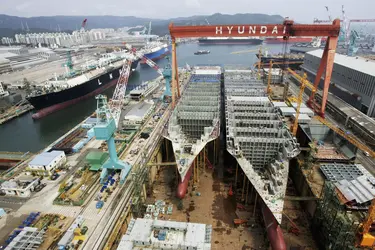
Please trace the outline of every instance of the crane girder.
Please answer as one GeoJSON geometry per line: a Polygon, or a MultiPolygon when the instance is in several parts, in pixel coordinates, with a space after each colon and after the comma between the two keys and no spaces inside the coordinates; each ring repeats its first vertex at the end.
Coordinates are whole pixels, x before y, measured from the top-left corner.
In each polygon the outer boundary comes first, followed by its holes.
{"type": "Polygon", "coordinates": [[[126,60],[120,72],[120,75],[118,79],[116,87],[114,91],[113,96],[109,103],[109,109],[111,114],[115,121],[116,125],[117,128],[121,114],[121,110],[124,103],[126,90],[131,68],[131,60],[126,60]]]}
{"type": "Polygon", "coordinates": [[[155,62],[143,55],[142,58],[149,66],[155,70],[162,76],[163,76],[163,72],[158,66],[155,62]]]}
{"type": "Polygon", "coordinates": [[[139,51],[138,51],[129,44],[126,44],[125,42],[125,47],[134,54],[138,57],[143,59],[150,67],[154,69],[162,76],[163,76],[163,72],[154,61],[153,61],[147,57],[142,53],[139,51]]]}
{"type": "Polygon", "coordinates": [[[289,68],[287,69],[289,73],[290,73],[298,79],[301,83],[305,85],[305,87],[308,87],[311,91],[316,92],[317,90],[311,82],[310,84],[310,82],[299,75],[294,71],[291,69],[289,68]]]}
{"type": "Polygon", "coordinates": [[[193,26],[175,26],[172,22],[169,26],[169,28],[172,40],[176,38],[197,37],[209,37],[213,36],[218,37],[237,37],[260,36],[313,36],[311,37],[320,36],[338,37],[340,30],[340,19],[335,19],[332,24],[296,24],[291,20],[285,20],[283,24],[268,24],[264,25],[258,24],[249,24],[237,25],[233,24],[225,25],[215,25],[193,26]]]}
{"type": "Polygon", "coordinates": [[[321,117],[317,116],[315,116],[315,118],[328,127],[347,140],[352,144],[361,150],[369,153],[371,157],[375,158],[375,152],[373,151],[368,147],[362,143],[360,142],[349,134],[345,133],[342,129],[333,124],[329,123],[328,121],[321,117]]]}

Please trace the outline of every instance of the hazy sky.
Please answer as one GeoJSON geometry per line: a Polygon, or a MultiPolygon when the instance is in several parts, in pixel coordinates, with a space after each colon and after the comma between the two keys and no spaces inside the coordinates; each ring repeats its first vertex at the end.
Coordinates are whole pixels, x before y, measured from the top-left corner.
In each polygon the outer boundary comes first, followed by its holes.
{"type": "Polygon", "coordinates": [[[375,18],[375,0],[151,0],[0,0],[0,13],[3,14],[23,16],[28,17],[32,16],[51,15],[105,15],[134,16],[156,18],[165,18],[187,16],[201,14],[226,13],[230,14],[239,13],[252,13],[279,14],[283,16],[288,16],[298,21],[311,22],[314,17],[321,19],[327,19],[328,15],[324,6],[328,6],[332,16],[337,17],[341,15],[341,5],[344,5],[348,19],[363,18],[375,18]]]}

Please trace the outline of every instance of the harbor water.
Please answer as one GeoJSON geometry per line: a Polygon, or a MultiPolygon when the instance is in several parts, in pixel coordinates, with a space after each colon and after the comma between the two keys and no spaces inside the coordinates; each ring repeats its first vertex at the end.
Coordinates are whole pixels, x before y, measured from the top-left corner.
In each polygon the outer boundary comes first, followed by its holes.
{"type": "MultiPolygon", "coordinates": [[[[71,129],[85,118],[94,112],[96,108],[96,102],[95,97],[88,99],[69,107],[51,114],[39,120],[32,120],[32,111],[7,123],[0,125],[0,151],[6,151],[37,152],[53,142],[71,129]]],[[[206,45],[202,46],[196,43],[187,43],[177,46],[177,55],[179,67],[183,67],[187,64],[191,65],[204,64],[215,64],[246,67],[250,67],[257,61],[256,52],[252,52],[239,54],[231,54],[231,52],[246,50],[255,50],[259,46],[243,45],[206,45]],[[198,50],[210,50],[210,54],[198,55],[193,54],[198,50]]],[[[140,65],[137,70],[131,76],[129,80],[128,89],[132,89],[143,81],[151,80],[157,77],[158,73],[147,65],[140,65]]],[[[282,52],[282,45],[264,45],[270,53],[278,53],[282,52]]],[[[162,68],[169,62],[165,58],[156,62],[162,68]]],[[[112,96],[114,87],[104,92],[108,97],[112,96]]]]}

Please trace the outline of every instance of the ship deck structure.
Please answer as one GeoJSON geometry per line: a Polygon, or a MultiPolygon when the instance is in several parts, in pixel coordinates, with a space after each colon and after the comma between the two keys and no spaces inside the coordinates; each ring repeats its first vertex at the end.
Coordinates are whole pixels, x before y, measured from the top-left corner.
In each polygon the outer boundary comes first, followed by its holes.
{"type": "Polygon", "coordinates": [[[298,143],[284,124],[280,116],[267,95],[263,81],[257,79],[250,70],[226,70],[224,75],[225,95],[226,142],[228,152],[235,157],[238,163],[266,205],[273,214],[279,223],[281,223],[284,200],[288,178],[289,166],[289,159],[297,156],[300,152],[298,143]]]}
{"type": "Polygon", "coordinates": [[[218,138],[220,134],[220,108],[221,98],[220,94],[221,84],[221,77],[222,71],[220,66],[198,66],[193,68],[189,82],[178,104],[173,112],[169,121],[167,132],[165,137],[171,141],[180,179],[180,185],[178,189],[178,197],[183,198],[186,192],[187,184],[191,174],[191,169],[193,162],[196,157],[209,142],[218,138]]]}

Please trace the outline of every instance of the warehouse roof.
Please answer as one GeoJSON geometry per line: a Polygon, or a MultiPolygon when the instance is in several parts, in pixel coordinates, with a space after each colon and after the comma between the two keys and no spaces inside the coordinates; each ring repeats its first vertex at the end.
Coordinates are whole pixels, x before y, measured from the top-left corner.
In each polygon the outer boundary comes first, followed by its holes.
{"type": "Polygon", "coordinates": [[[29,164],[30,165],[39,165],[37,166],[43,165],[45,166],[50,164],[53,160],[61,155],[64,155],[64,151],[53,151],[49,152],[43,152],[35,157],[29,164]]]}
{"type": "Polygon", "coordinates": [[[341,180],[335,184],[341,193],[345,196],[346,200],[351,201],[355,201],[360,204],[367,202],[373,199],[374,199],[375,195],[374,185],[373,185],[370,180],[368,176],[363,175],[351,181],[344,180],[341,180]]]}
{"type": "MultiPolygon", "coordinates": [[[[348,68],[351,68],[359,72],[373,76],[375,76],[375,70],[374,72],[375,65],[375,61],[369,60],[365,58],[361,57],[352,57],[344,55],[338,54],[336,52],[335,57],[335,61],[334,59],[335,64],[341,65],[348,68]]],[[[322,49],[317,49],[319,50],[314,50],[306,53],[320,58],[322,57],[323,51],[322,49]]]]}
{"type": "Polygon", "coordinates": [[[109,157],[108,153],[106,152],[98,152],[94,151],[87,154],[86,159],[90,166],[90,170],[93,171],[98,171],[109,157]]]}

